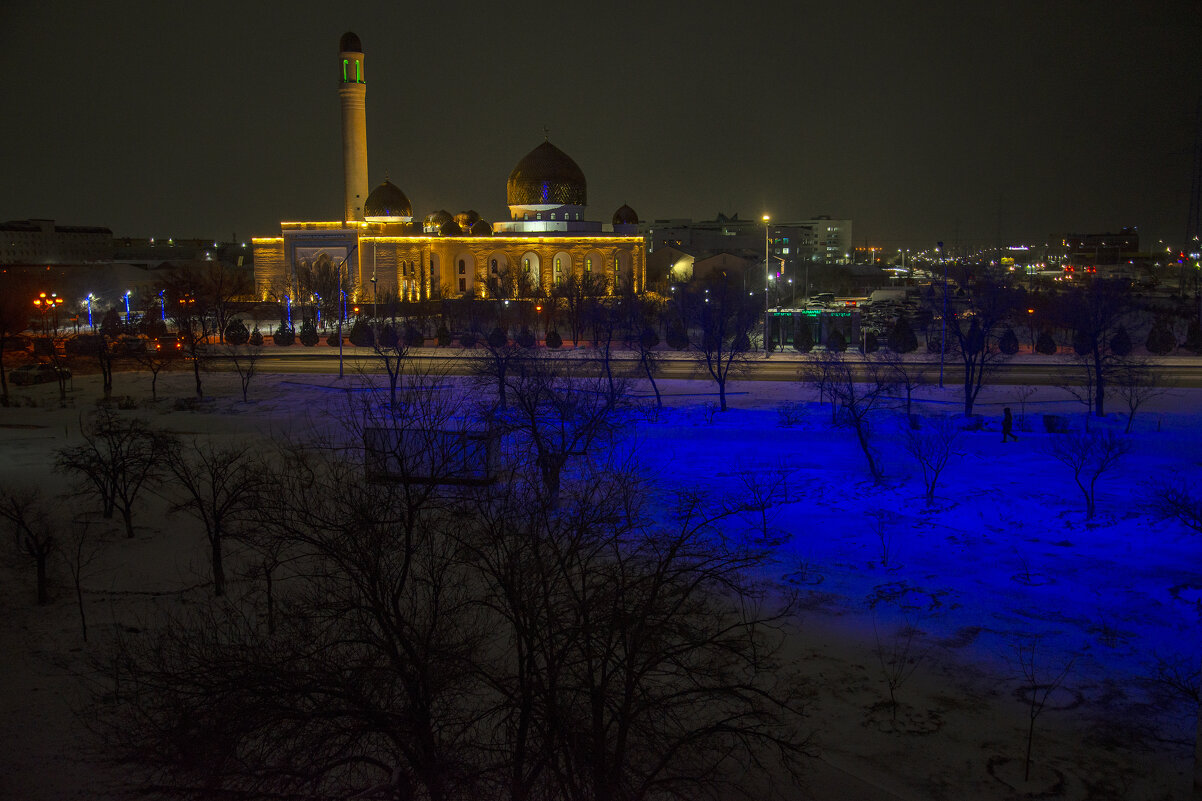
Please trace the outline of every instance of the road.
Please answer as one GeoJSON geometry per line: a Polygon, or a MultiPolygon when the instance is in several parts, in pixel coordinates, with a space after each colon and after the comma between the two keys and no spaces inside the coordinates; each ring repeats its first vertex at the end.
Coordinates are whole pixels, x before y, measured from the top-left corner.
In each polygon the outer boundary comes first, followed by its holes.
{"type": "MultiPolygon", "coordinates": [[[[1028,362],[1021,358],[998,365],[995,372],[987,378],[987,383],[1014,385],[1062,385],[1066,383],[1080,383],[1083,374],[1077,366],[1064,362],[1028,362]]],[[[338,354],[316,349],[282,355],[271,354],[260,357],[257,368],[259,372],[336,374],[338,370],[338,354]]],[[[1187,388],[1202,388],[1202,359],[1179,358],[1157,365],[1156,372],[1163,385],[1187,388]]],[[[765,360],[756,356],[744,378],[753,380],[786,381],[796,380],[798,369],[804,362],[795,357],[776,357],[765,360]]],[[[449,374],[462,375],[471,371],[471,358],[464,355],[422,354],[411,357],[415,364],[426,369],[436,368],[449,374]]],[[[663,360],[658,377],[677,379],[706,378],[705,370],[690,360],[678,357],[663,360]]],[[[350,353],[344,357],[344,373],[351,375],[361,372],[382,373],[384,369],[377,358],[350,353]]],[[[948,361],[945,366],[944,383],[955,387],[962,374],[961,363],[948,361]]],[[[938,360],[924,362],[906,362],[912,366],[924,365],[927,369],[927,383],[938,381],[938,360]]],[[[637,362],[623,359],[619,363],[627,369],[638,370],[637,362]]]]}

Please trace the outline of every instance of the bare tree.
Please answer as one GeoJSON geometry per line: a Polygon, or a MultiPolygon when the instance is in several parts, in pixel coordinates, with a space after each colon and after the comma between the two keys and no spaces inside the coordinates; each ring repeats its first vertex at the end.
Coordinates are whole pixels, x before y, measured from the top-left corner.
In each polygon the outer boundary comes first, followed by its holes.
{"type": "Polygon", "coordinates": [[[782,462],[772,466],[742,467],[737,472],[739,485],[743,490],[740,494],[739,511],[752,522],[753,527],[763,543],[780,543],[774,523],[779,514],[779,505],[788,502],[788,482],[791,471],[782,462]]]}
{"type": "Polygon", "coordinates": [[[106,408],[102,408],[81,422],[80,429],[85,444],[58,450],[55,469],[77,475],[86,489],[101,502],[103,516],[110,519],[116,510],[120,510],[127,537],[134,537],[132,518],[135,504],[142,490],[159,477],[161,468],[161,437],[142,419],[126,419],[106,408]]]}
{"type": "Polygon", "coordinates": [[[161,291],[164,298],[164,311],[176,325],[183,351],[192,364],[197,398],[203,398],[203,389],[201,373],[209,357],[209,338],[217,329],[217,316],[213,307],[214,301],[203,264],[193,264],[175,271],[163,281],[161,291]]]}
{"type": "Polygon", "coordinates": [[[371,348],[385,368],[388,378],[390,391],[389,404],[395,407],[397,402],[397,389],[409,361],[411,347],[406,337],[396,330],[396,325],[391,323],[380,324],[377,320],[374,327],[371,348]]]}
{"type": "Polygon", "coordinates": [[[91,522],[81,517],[74,517],[69,525],[67,538],[62,549],[62,555],[73,583],[81,627],[81,633],[84,643],[88,641],[87,619],[83,593],[83,580],[89,568],[101,551],[102,543],[100,539],[92,530],[91,522]]]}
{"type": "Polygon", "coordinates": [[[694,303],[693,315],[698,335],[692,343],[696,360],[708,373],[718,386],[721,412],[727,410],[726,388],[728,380],[745,372],[754,353],[751,342],[750,335],[756,324],[759,309],[737,285],[733,276],[720,275],[708,283],[706,297],[694,303]]]}
{"type": "Polygon", "coordinates": [[[976,281],[966,299],[967,305],[959,298],[945,297],[943,293],[949,292],[945,284],[938,295],[931,294],[929,301],[946,310],[947,318],[948,348],[959,353],[963,368],[962,381],[965,415],[972,415],[975,402],[986,379],[1008,356],[1001,351],[997,343],[1002,328],[1017,305],[1019,297],[1014,289],[998,281],[984,279],[976,281]]]}
{"type": "Polygon", "coordinates": [[[906,617],[890,636],[882,638],[875,614],[873,622],[875,644],[874,649],[883,678],[888,688],[891,719],[896,721],[898,708],[897,692],[919,668],[929,652],[929,648],[923,648],[921,639],[923,634],[909,617],[906,617]]]}
{"type": "Polygon", "coordinates": [[[925,502],[928,507],[934,504],[936,487],[940,476],[948,464],[959,430],[954,420],[946,417],[927,419],[919,429],[911,425],[905,426],[903,446],[919,465],[922,472],[925,491],[925,502]]]}
{"type": "Polygon", "coordinates": [[[1037,654],[1041,639],[1035,635],[1018,640],[1015,644],[1015,651],[1022,678],[1024,682],[1023,691],[1028,707],[1029,723],[1027,733],[1025,760],[1024,780],[1029,780],[1033,740],[1036,720],[1045,709],[1052,694],[1062,686],[1075,660],[1070,657],[1056,673],[1044,673],[1041,665],[1037,665],[1037,654]]]}
{"type": "Polygon", "coordinates": [[[895,387],[905,392],[905,414],[908,420],[912,415],[912,398],[915,391],[930,383],[929,378],[930,365],[925,363],[907,361],[902,354],[891,350],[879,352],[875,357],[885,365],[892,374],[892,382],[895,387]]]}
{"type": "Polygon", "coordinates": [[[571,457],[585,454],[596,445],[606,440],[614,430],[615,401],[605,390],[603,378],[581,373],[574,362],[554,358],[543,352],[533,352],[521,364],[521,372],[510,377],[508,388],[514,403],[498,420],[506,430],[517,437],[519,449],[528,449],[542,481],[548,503],[555,505],[559,492],[562,471],[571,457]]]}
{"type": "Polygon", "coordinates": [[[841,359],[831,371],[829,391],[839,407],[838,423],[854,431],[874,481],[879,482],[883,479],[883,473],[871,443],[871,429],[873,417],[886,406],[893,391],[893,371],[889,365],[870,354],[860,363],[853,364],[841,359]]]}
{"type": "Polygon", "coordinates": [[[220,353],[234,369],[239,378],[242,395],[244,404],[248,401],[248,388],[256,373],[258,362],[262,354],[262,347],[247,343],[243,344],[227,343],[220,349],[220,353]]]}
{"type": "Polygon", "coordinates": [[[508,407],[508,400],[506,390],[509,372],[518,360],[522,358],[529,351],[509,339],[505,331],[498,326],[491,331],[483,340],[484,356],[473,361],[472,369],[476,376],[483,382],[490,384],[495,388],[497,396],[497,408],[504,412],[508,407]]]}
{"type": "Polygon", "coordinates": [[[1063,464],[1072,471],[1075,482],[1083,494],[1086,506],[1086,520],[1092,520],[1096,512],[1096,486],[1099,479],[1115,468],[1120,460],[1131,448],[1131,443],[1108,431],[1065,435],[1050,438],[1045,450],[1050,457],[1063,464]]]}
{"type": "Polygon", "coordinates": [[[248,447],[219,447],[193,440],[189,445],[177,442],[163,449],[168,467],[174,479],[170,488],[175,491],[171,498],[173,512],[186,512],[202,524],[209,546],[211,568],[215,595],[220,596],[225,592],[224,552],[227,540],[240,534],[240,526],[250,520],[264,485],[261,471],[257,470],[248,447]]]}
{"type": "Polygon", "coordinates": [[[41,606],[49,603],[48,578],[48,569],[51,556],[59,550],[59,542],[55,535],[55,526],[50,514],[48,503],[37,489],[6,491],[0,494],[0,518],[9,523],[18,552],[32,561],[35,567],[37,602],[41,606]]]}
{"type": "Polygon", "coordinates": [[[170,343],[165,344],[156,341],[145,349],[136,351],[133,355],[134,362],[151,373],[152,379],[151,387],[152,391],[152,399],[157,400],[157,379],[160,372],[170,369],[179,364],[183,357],[181,350],[171,346],[170,343]]]}
{"type": "Polygon", "coordinates": [[[1153,486],[1149,503],[1151,511],[1161,519],[1174,519],[1194,532],[1202,534],[1202,497],[1197,496],[1183,483],[1176,484],[1166,483],[1153,486]]]}
{"type": "Polygon", "coordinates": [[[1131,433],[1134,417],[1138,410],[1150,401],[1165,394],[1169,390],[1161,382],[1160,378],[1153,365],[1141,360],[1127,358],[1117,365],[1112,378],[1115,393],[1123,402],[1127,410],[1127,420],[1124,433],[1131,433]]]}
{"type": "Polygon", "coordinates": [[[845,357],[840,351],[824,351],[811,353],[798,369],[797,374],[800,381],[812,384],[817,395],[818,402],[822,403],[825,399],[830,405],[832,426],[837,425],[838,398],[834,390],[842,373],[847,369],[844,364],[845,357]]]}

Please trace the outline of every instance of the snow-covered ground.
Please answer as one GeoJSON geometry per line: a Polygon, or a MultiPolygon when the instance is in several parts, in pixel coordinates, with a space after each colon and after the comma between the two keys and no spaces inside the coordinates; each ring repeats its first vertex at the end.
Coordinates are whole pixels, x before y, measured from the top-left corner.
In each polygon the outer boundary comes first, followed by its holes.
{"type": "MultiPolygon", "coordinates": [[[[829,413],[803,384],[750,381],[732,384],[728,413],[710,413],[717,395],[708,381],[661,381],[668,409],[658,415],[632,415],[626,426],[646,469],[665,488],[696,487],[718,494],[746,493],[746,484],[776,481],[770,525],[780,541],[778,573],[802,594],[806,615],[792,653],[814,684],[813,731],[820,752],[805,799],[1010,799],[1034,792],[1065,799],[1188,799],[1197,707],[1156,681],[1158,662],[1178,665],[1195,683],[1202,659],[1202,537],[1149,516],[1143,505],[1154,483],[1179,479],[1196,487],[1202,472],[1202,390],[1178,390],[1157,399],[1135,418],[1131,452],[1098,483],[1099,514],[1090,522],[1070,472],[1047,454],[1042,413],[1066,414],[1074,430],[1084,427],[1083,407],[1059,388],[1041,387],[1023,401],[1018,387],[986,387],[978,405],[984,428],[960,431],[933,506],[926,507],[918,464],[905,450],[895,415],[881,414],[873,431],[886,477],[874,484],[851,431],[831,426],[829,413]],[[1021,780],[1028,719],[1018,648],[1035,640],[1037,682],[1068,670],[1036,724],[1031,781],[1021,780]],[[915,674],[896,689],[901,710],[893,717],[880,657],[905,646],[898,634],[908,624],[919,631],[910,645],[915,674]],[[1002,406],[1015,412],[1018,442],[1001,443],[1002,406]],[[795,404],[792,424],[782,425],[781,404],[795,404]]],[[[93,642],[83,644],[71,585],[59,564],[50,607],[35,607],[32,567],[6,554],[0,591],[6,613],[0,621],[0,797],[28,799],[106,798],[121,781],[92,763],[83,728],[73,715],[85,654],[115,626],[136,627],[153,606],[183,603],[206,589],[203,538],[186,518],[166,518],[162,500],[147,500],[132,541],[115,534],[84,582],[93,642]]],[[[149,402],[149,376],[118,373],[115,394],[131,396],[152,424],[175,431],[243,440],[283,429],[340,396],[330,375],[259,376],[243,404],[235,376],[206,376],[207,402],[188,410],[175,402],[192,394],[190,374],[161,375],[158,403],[149,402]]],[[[54,450],[79,442],[79,418],[99,394],[97,376],[78,376],[71,407],[58,407],[56,386],[17,390],[30,405],[0,410],[0,480],[5,488],[31,483],[66,492],[69,482],[53,472],[54,450]]],[[[960,410],[956,390],[923,389],[914,409],[925,421],[960,410]]],[[[1122,432],[1124,421],[1115,414],[1090,426],[1122,432]]],[[[83,503],[70,498],[61,505],[72,512],[83,503]]],[[[731,523],[751,530],[751,519],[731,523]]]]}

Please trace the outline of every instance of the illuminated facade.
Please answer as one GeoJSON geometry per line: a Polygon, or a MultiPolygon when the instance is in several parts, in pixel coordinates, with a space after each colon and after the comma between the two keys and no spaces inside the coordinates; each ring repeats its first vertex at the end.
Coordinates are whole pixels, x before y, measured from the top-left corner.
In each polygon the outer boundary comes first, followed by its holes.
{"type": "Polygon", "coordinates": [[[439,210],[416,222],[408,196],[387,180],[359,202],[367,187],[367,163],[363,53],[358,36],[349,32],[340,39],[339,70],[345,185],[344,220],[335,222],[282,222],[280,236],[254,238],[257,295],[264,299],[294,298],[304,292],[305,276],[318,269],[336,269],[350,276],[354,302],[368,302],[395,296],[407,301],[446,297],[532,297],[550,294],[555,286],[572,278],[589,280],[597,291],[608,295],[626,286],[643,292],[646,272],[646,251],[636,212],[625,205],[615,212],[608,226],[584,218],[588,188],[582,171],[571,158],[547,140],[530,152],[511,170],[506,189],[510,220],[489,224],[471,210],[454,215],[439,210]]]}

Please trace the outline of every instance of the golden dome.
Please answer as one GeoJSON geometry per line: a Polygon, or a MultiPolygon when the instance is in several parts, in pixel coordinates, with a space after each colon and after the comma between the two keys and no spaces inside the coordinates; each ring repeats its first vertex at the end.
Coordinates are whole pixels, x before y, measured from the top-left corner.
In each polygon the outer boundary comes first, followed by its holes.
{"type": "Polygon", "coordinates": [[[412,218],[412,207],[406,195],[397,187],[386,179],[382,184],[375,188],[369,195],[364,205],[364,218],[412,218]]]}
{"type": "Polygon", "coordinates": [[[512,206],[552,205],[556,206],[569,205],[586,206],[586,180],[578,165],[565,153],[546,140],[525,156],[512,171],[507,181],[507,204],[512,206]]]}

